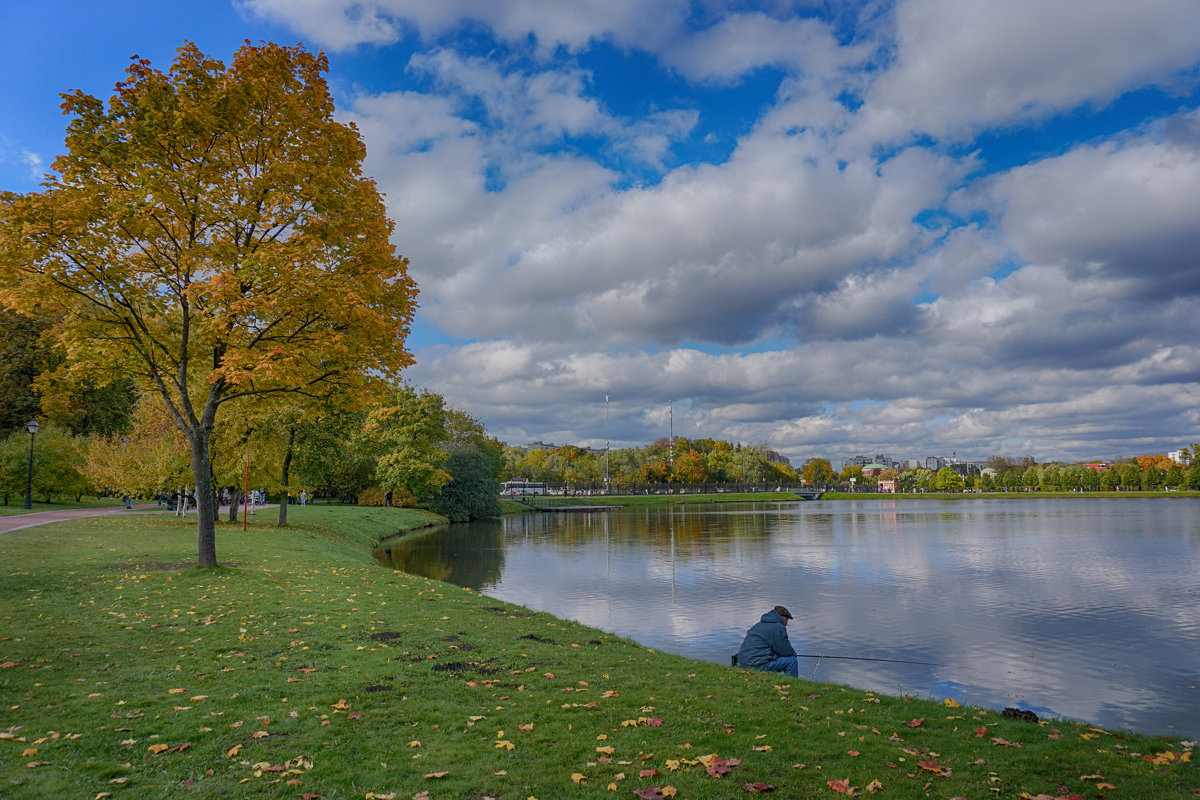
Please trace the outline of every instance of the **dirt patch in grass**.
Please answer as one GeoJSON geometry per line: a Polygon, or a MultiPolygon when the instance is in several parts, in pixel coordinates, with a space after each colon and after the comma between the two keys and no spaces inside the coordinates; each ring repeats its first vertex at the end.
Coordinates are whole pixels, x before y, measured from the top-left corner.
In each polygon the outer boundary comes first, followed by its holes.
{"type": "Polygon", "coordinates": [[[379,632],[371,634],[370,639],[373,641],[391,641],[397,639],[402,638],[403,634],[401,632],[389,631],[379,632]]]}
{"type": "Polygon", "coordinates": [[[527,634],[518,638],[522,640],[530,640],[548,644],[557,645],[558,643],[553,639],[542,637],[532,634],[527,634]]]}
{"type": "Polygon", "coordinates": [[[445,672],[457,675],[462,675],[468,673],[483,675],[493,675],[502,672],[500,668],[489,666],[487,662],[463,662],[443,662],[434,665],[432,669],[436,672],[445,672]]]}

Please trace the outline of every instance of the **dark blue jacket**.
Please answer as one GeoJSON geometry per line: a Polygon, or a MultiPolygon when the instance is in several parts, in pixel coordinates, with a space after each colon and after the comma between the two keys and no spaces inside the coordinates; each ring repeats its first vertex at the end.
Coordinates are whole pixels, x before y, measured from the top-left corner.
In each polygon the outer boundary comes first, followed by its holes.
{"type": "Polygon", "coordinates": [[[742,667],[761,669],[780,656],[793,656],[797,654],[788,638],[783,618],[773,609],[762,615],[760,620],[748,632],[738,652],[738,665],[742,667]]]}

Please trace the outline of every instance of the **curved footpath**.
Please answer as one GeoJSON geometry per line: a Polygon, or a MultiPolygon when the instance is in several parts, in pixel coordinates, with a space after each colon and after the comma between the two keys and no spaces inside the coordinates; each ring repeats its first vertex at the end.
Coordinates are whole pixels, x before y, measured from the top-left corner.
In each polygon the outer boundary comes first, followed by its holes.
{"type": "MultiPolygon", "coordinates": [[[[114,506],[57,510],[0,516],[0,534],[29,527],[89,517],[144,511],[148,510],[175,514],[164,507],[146,503],[134,505],[131,511],[123,506],[114,506]]],[[[218,519],[228,514],[228,506],[224,506],[217,510],[218,519]]],[[[256,509],[277,508],[277,504],[256,505],[256,509]]],[[[187,512],[194,515],[194,510],[187,512]]]]}

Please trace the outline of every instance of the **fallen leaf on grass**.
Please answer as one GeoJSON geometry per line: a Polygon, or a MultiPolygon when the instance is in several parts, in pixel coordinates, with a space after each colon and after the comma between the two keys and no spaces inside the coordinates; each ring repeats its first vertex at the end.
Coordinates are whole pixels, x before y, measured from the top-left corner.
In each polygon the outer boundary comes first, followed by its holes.
{"type": "Polygon", "coordinates": [[[242,744],[235,745],[226,752],[226,756],[231,758],[237,756],[243,748],[242,744]]]}
{"type": "Polygon", "coordinates": [[[510,751],[515,749],[515,745],[511,741],[507,740],[499,740],[495,742],[495,748],[502,748],[510,751]]]}
{"type": "Polygon", "coordinates": [[[924,718],[916,718],[904,723],[905,727],[914,728],[918,727],[924,722],[924,718]]]}
{"type": "Polygon", "coordinates": [[[834,791],[843,794],[854,795],[858,793],[852,786],[849,779],[844,779],[842,780],[833,780],[827,781],[827,785],[834,791]]]}
{"type": "Polygon", "coordinates": [[[776,787],[760,782],[742,782],[742,788],[748,792],[753,793],[774,792],[776,787]]]}
{"type": "Polygon", "coordinates": [[[169,749],[169,744],[157,744],[151,745],[147,748],[151,753],[158,754],[169,749]]]}
{"type": "Polygon", "coordinates": [[[884,789],[883,785],[878,779],[872,781],[865,787],[868,792],[873,794],[884,789]]]}
{"type": "Polygon", "coordinates": [[[585,775],[581,773],[572,773],[571,777],[572,781],[576,783],[581,785],[585,785],[587,779],[585,775]]]}
{"type": "Polygon", "coordinates": [[[930,761],[918,761],[917,763],[919,767],[943,777],[949,777],[952,773],[951,769],[930,761]]]}
{"type": "Polygon", "coordinates": [[[997,745],[1000,746],[1018,749],[1023,749],[1023,744],[1006,740],[1000,737],[993,737],[992,741],[997,745]]]}
{"type": "Polygon", "coordinates": [[[737,766],[741,763],[739,759],[724,759],[716,754],[711,754],[699,758],[700,763],[704,765],[709,775],[718,777],[731,771],[733,767],[737,766]]]}
{"type": "Polygon", "coordinates": [[[1168,766],[1177,763],[1186,763],[1191,761],[1191,752],[1164,751],[1152,756],[1147,755],[1141,758],[1153,764],[1161,766],[1168,766]]]}
{"type": "Polygon", "coordinates": [[[441,771],[437,772],[433,772],[422,775],[426,779],[439,779],[443,778],[448,775],[448,771],[441,771]]]}
{"type": "Polygon", "coordinates": [[[661,787],[654,786],[650,786],[633,792],[634,795],[645,800],[659,800],[662,798],[668,798],[676,796],[677,790],[672,786],[661,787]]]}

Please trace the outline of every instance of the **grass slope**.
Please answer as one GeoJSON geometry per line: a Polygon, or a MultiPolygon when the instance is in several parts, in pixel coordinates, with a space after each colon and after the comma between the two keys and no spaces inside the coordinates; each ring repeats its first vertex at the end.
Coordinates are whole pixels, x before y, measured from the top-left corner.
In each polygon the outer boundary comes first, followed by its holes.
{"type": "Polygon", "coordinates": [[[219,569],[196,569],[194,527],[169,516],[95,518],[0,535],[0,794],[9,797],[145,798],[593,798],[613,796],[733,798],[774,786],[781,797],[877,796],[881,798],[1028,797],[1193,798],[1200,786],[1191,743],[1105,731],[1059,721],[1041,725],[1001,718],[1000,714],[755,673],[654,652],[627,640],[462,589],[378,567],[367,553],[371,541],[436,519],[417,511],[311,506],[289,512],[294,525],[280,530],[261,517],[246,534],[231,524],[218,530],[219,569]]]}

